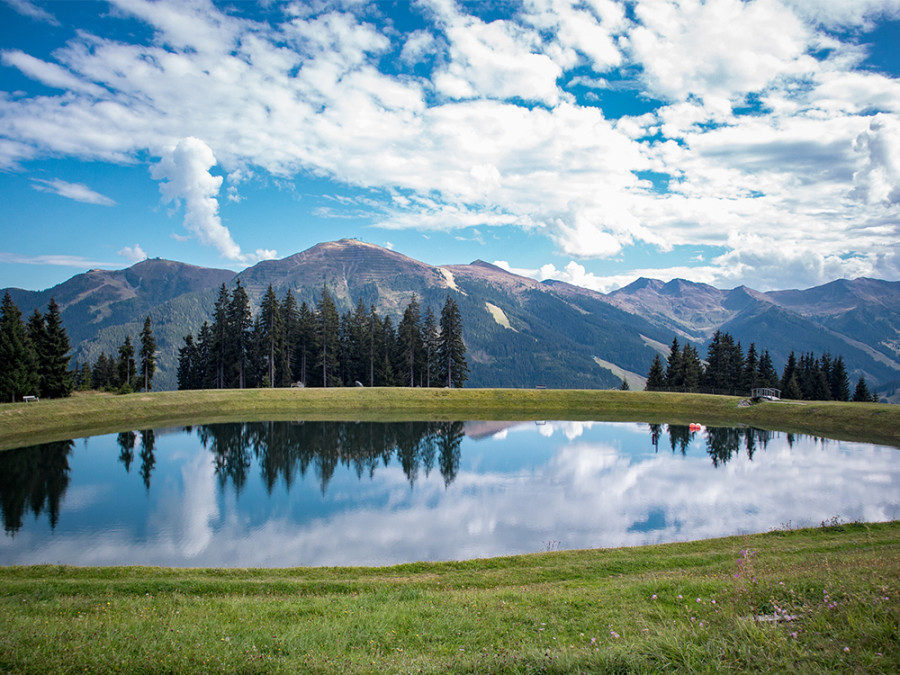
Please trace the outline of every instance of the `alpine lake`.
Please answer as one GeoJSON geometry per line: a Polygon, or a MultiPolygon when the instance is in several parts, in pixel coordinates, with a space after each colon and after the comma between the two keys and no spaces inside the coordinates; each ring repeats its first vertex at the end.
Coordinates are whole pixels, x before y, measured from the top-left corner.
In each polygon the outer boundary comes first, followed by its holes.
{"type": "Polygon", "coordinates": [[[274,567],[393,564],[406,562],[472,559],[552,550],[629,546],[700,539],[841,521],[886,521],[900,518],[900,465],[897,448],[752,429],[600,422],[306,422],[231,423],[134,431],[58,442],[0,452],[0,503],[5,534],[0,539],[0,564],[151,565],[182,567],[274,567]]]}

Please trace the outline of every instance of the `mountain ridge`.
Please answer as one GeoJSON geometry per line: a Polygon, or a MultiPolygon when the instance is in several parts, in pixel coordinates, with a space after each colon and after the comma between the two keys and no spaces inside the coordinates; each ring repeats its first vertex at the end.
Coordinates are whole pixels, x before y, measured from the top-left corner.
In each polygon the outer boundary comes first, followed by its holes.
{"type": "Polygon", "coordinates": [[[397,319],[414,293],[424,306],[439,307],[448,293],[454,295],[462,313],[472,368],[470,386],[522,386],[609,387],[618,385],[621,373],[645,374],[655,353],[675,337],[702,347],[716,330],[726,330],[744,343],[770,349],[779,370],[789,350],[842,353],[853,377],[860,375],[881,386],[900,386],[900,283],[867,278],[834,281],[811,289],[760,292],[745,286],[725,290],[679,278],[667,282],[642,277],[608,295],[561,281],[540,281],[516,274],[478,258],[469,264],[432,265],[361,240],[344,239],[320,244],[278,260],[262,261],[238,273],[152,258],[119,271],[89,270],[45,291],[7,289],[25,316],[55,297],[71,340],[75,359],[93,362],[101,350],[109,353],[129,333],[134,338],[145,315],[151,315],[160,346],[159,388],[174,388],[174,369],[181,338],[209,317],[219,286],[241,282],[255,306],[270,283],[281,297],[288,289],[312,306],[326,285],[342,312],[350,309],[360,300],[397,319]]]}

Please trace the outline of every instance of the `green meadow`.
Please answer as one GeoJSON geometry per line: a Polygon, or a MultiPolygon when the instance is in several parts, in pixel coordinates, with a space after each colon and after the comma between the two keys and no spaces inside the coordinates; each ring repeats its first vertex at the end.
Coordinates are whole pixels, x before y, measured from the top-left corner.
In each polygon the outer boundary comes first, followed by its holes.
{"type": "Polygon", "coordinates": [[[594,390],[349,388],[307,389],[208,390],[158,392],[123,395],[84,393],[64,399],[0,405],[0,449],[83,436],[156,427],[211,423],[221,421],[306,420],[352,420],[375,421],[426,420],[530,420],[539,419],[625,421],[717,425],[740,425],[900,446],[900,406],[870,403],[803,402],[766,402],[741,408],[741,398],[710,395],[594,390]]]}

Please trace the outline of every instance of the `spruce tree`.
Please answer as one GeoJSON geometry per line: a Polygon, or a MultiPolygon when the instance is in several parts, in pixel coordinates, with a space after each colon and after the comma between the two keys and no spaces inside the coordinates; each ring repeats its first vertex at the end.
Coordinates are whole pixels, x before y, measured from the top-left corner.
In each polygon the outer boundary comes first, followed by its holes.
{"type": "Polygon", "coordinates": [[[670,348],[670,352],[667,359],[667,364],[665,376],[666,381],[665,385],[668,390],[673,391],[681,391],[684,387],[684,365],[682,361],[683,354],[678,343],[677,337],[674,337],[670,348]]]}
{"type": "Polygon", "coordinates": [[[228,309],[230,301],[230,295],[224,283],[222,283],[215,305],[211,330],[210,356],[214,375],[214,388],[220,389],[226,387],[226,352],[228,341],[228,309]]]}
{"type": "Polygon", "coordinates": [[[136,369],[134,355],[134,349],[129,336],[126,336],[124,342],[119,348],[119,356],[116,364],[118,387],[121,392],[129,392],[134,390],[135,386],[136,369]]]}
{"type": "Polygon", "coordinates": [[[850,390],[849,379],[845,367],[842,356],[839,355],[832,363],[831,372],[829,380],[829,386],[831,398],[837,401],[849,401],[850,397],[850,390]]]}
{"type": "Polygon", "coordinates": [[[872,396],[868,388],[865,378],[861,376],[858,381],[852,398],[852,402],[871,402],[872,396]]]}
{"type": "Polygon", "coordinates": [[[261,333],[260,340],[265,358],[267,386],[276,387],[276,380],[277,366],[280,362],[282,353],[284,349],[284,324],[280,304],[271,284],[270,284],[263,298],[260,308],[260,327],[261,333]]]}
{"type": "Polygon", "coordinates": [[[446,382],[446,386],[450,388],[463,386],[468,377],[468,367],[465,357],[466,348],[463,339],[463,330],[461,314],[455,301],[448,294],[441,312],[438,351],[440,366],[441,381],[446,382]]]}
{"type": "Polygon", "coordinates": [[[61,319],[59,307],[51,297],[45,317],[44,343],[43,349],[39,350],[43,363],[39,365],[42,395],[51,398],[57,398],[69,396],[74,388],[74,382],[72,374],[69,370],[70,350],[70,343],[61,319]]]}
{"type": "Polygon", "coordinates": [[[653,361],[649,370],[647,380],[645,386],[645,391],[662,391],[665,387],[666,381],[664,368],[659,353],[656,353],[653,361]]]}
{"type": "Polygon", "coordinates": [[[141,363],[142,384],[144,391],[150,391],[152,386],[152,381],[156,368],[156,341],[152,332],[152,326],[149,314],[145,320],[140,336],[141,347],[140,351],[141,363]]]}
{"type": "Polygon", "coordinates": [[[317,323],[317,344],[318,360],[317,365],[320,369],[322,386],[327,387],[341,384],[338,378],[340,339],[340,318],[333,300],[326,286],[323,285],[322,294],[317,305],[316,319],[317,323]]]}
{"type": "Polygon", "coordinates": [[[290,289],[288,289],[281,303],[282,325],[282,351],[277,370],[277,386],[288,387],[294,380],[296,345],[299,335],[300,311],[296,301],[290,289]]]}
{"type": "Polygon", "coordinates": [[[177,379],[179,390],[201,389],[198,376],[200,369],[197,346],[192,335],[189,334],[184,337],[184,345],[179,349],[178,356],[177,379]]]}
{"type": "Polygon", "coordinates": [[[700,388],[703,375],[703,366],[700,360],[698,350],[688,343],[685,343],[682,350],[681,365],[683,370],[682,385],[685,392],[698,392],[700,388]]]}
{"type": "Polygon", "coordinates": [[[79,391],[89,391],[92,387],[92,370],[90,364],[86,361],[82,364],[79,379],[79,391]]]}
{"type": "Polygon", "coordinates": [[[436,360],[438,341],[439,335],[437,321],[433,310],[429,305],[426,309],[423,321],[423,343],[425,351],[425,387],[433,387],[438,382],[438,378],[436,374],[436,360]]]}
{"type": "Polygon", "coordinates": [[[225,387],[244,389],[247,384],[247,373],[248,359],[251,349],[251,335],[252,318],[248,295],[238,280],[226,310],[225,356],[226,364],[225,370],[226,376],[225,387]]]}
{"type": "Polygon", "coordinates": [[[803,396],[800,390],[797,372],[797,362],[795,352],[791,351],[782,374],[780,382],[780,388],[782,391],[782,398],[800,399],[803,396]],[[789,386],[792,379],[794,382],[794,388],[789,386]],[[788,396],[789,388],[794,395],[788,396]]]}
{"type": "Polygon", "coordinates": [[[416,377],[424,366],[421,365],[424,359],[424,341],[422,337],[421,320],[419,304],[414,293],[409,303],[398,326],[398,340],[404,368],[404,380],[410,388],[416,386],[416,377]]]}
{"type": "Polygon", "coordinates": [[[36,395],[40,394],[35,350],[27,334],[20,311],[7,291],[0,308],[0,402],[13,402],[26,395],[36,395]]]}

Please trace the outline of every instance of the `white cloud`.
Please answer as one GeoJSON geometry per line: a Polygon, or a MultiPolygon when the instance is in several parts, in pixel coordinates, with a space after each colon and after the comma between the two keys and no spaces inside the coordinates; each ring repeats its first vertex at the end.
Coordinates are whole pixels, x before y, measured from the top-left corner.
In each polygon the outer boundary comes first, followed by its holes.
{"type": "Polygon", "coordinates": [[[60,25],[58,20],[51,14],[41,7],[28,0],[3,0],[3,2],[22,15],[46,23],[56,26],[60,25]]]}
{"type": "Polygon", "coordinates": [[[139,244],[135,244],[133,247],[127,246],[118,251],[118,255],[122,256],[130,262],[135,263],[145,260],[148,256],[139,244]]]}
{"type": "Polygon", "coordinates": [[[39,191],[53,193],[63,197],[84,203],[106,206],[116,206],[115,201],[91,189],[84,184],[67,182],[59,179],[32,179],[32,187],[39,191]]]}
{"type": "Polygon", "coordinates": [[[148,155],[162,159],[152,170],[166,201],[184,204],[186,230],[233,261],[249,261],[275,252],[243,253],[218,213],[222,177],[209,172],[217,164],[230,181],[225,199],[238,200],[236,185],[247,176],[290,178],[301,172],[372,191],[373,199],[353,211],[384,227],[428,231],[490,226],[540,230],[568,257],[579,260],[623,255],[635,244],[666,250],[682,244],[727,247],[732,257],[712,258],[684,276],[754,284],[752,232],[779,253],[799,248],[795,257],[775,257],[800,286],[818,283],[822,274],[877,274],[896,265],[885,247],[896,241],[897,218],[890,198],[898,184],[891,152],[900,106],[900,85],[894,77],[858,70],[860,49],[820,30],[821,25],[858,26],[895,10],[892,2],[825,3],[779,0],[640,0],[627,17],[622,3],[605,1],[527,0],[518,15],[490,23],[469,15],[452,2],[426,1],[428,26],[392,47],[393,28],[381,30],[352,3],[296,6],[288,21],[268,25],[233,16],[209,2],[115,0],[116,10],[147,23],[155,32],[149,44],[130,44],[81,32],[45,62],[21,51],[5,51],[3,61],[45,84],[65,89],[62,95],[35,97],[0,94],[0,165],[11,169],[34,156],[67,156],[129,163],[148,155]],[[644,89],[633,93],[666,98],[670,103],[644,115],[611,120],[600,109],[582,106],[558,85],[568,77],[604,74],[615,67],[644,89]],[[434,80],[411,75],[409,64],[427,60],[434,80]],[[403,58],[400,76],[380,67],[384,58],[403,58]],[[658,188],[641,173],[654,171],[668,187],[658,188]],[[739,112],[749,94],[756,107],[750,115],[739,112]]]}
{"type": "Polygon", "coordinates": [[[152,177],[160,182],[160,191],[166,203],[174,202],[177,207],[184,203],[185,211],[184,224],[202,243],[212,245],[226,258],[236,260],[242,259],[240,248],[233,240],[227,228],[222,225],[218,210],[217,196],[223,180],[221,176],[213,176],[208,170],[217,164],[212,151],[201,139],[189,137],[182,140],[150,170],[152,177]]]}
{"type": "Polygon", "coordinates": [[[865,157],[864,167],[854,174],[854,196],[871,204],[882,204],[892,206],[900,205],[900,123],[885,115],[878,115],[872,119],[867,130],[858,136],[854,148],[865,157]]]}
{"type": "Polygon", "coordinates": [[[98,261],[80,256],[60,254],[48,254],[33,256],[4,252],[0,251],[0,262],[12,264],[47,265],[80,268],[101,268],[105,267],[118,268],[121,263],[115,262],[98,261]]]}

